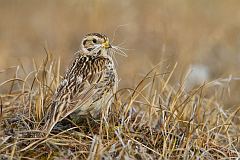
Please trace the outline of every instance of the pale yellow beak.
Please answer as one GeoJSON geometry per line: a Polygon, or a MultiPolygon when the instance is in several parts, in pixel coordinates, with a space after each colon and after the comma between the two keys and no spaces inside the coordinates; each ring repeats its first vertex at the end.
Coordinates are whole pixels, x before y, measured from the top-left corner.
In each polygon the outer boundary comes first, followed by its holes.
{"type": "Polygon", "coordinates": [[[108,40],[102,43],[102,47],[106,49],[111,48],[111,46],[108,40]]]}

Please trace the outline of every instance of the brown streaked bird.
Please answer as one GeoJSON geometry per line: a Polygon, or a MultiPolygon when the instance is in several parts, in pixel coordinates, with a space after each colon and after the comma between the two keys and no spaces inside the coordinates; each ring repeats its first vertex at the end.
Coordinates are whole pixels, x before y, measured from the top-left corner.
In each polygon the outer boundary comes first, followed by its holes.
{"type": "Polygon", "coordinates": [[[69,67],[66,72],[65,75],[53,96],[52,102],[49,110],[46,117],[47,118],[46,127],[48,134],[50,133],[55,124],[63,119],[69,115],[72,116],[78,116],[90,114],[94,117],[99,114],[100,110],[109,107],[111,102],[111,98],[117,88],[118,81],[118,77],[116,71],[113,59],[113,53],[117,53],[117,51],[121,51],[119,53],[125,55],[125,53],[115,46],[111,46],[109,39],[105,35],[97,33],[91,33],[84,36],[81,45],[81,49],[78,54],[69,67]]]}

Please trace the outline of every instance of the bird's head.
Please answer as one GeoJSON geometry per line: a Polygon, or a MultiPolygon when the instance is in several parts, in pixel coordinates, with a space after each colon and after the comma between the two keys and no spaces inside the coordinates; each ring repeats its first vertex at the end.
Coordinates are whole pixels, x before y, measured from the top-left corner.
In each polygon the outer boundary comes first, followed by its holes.
{"type": "Polygon", "coordinates": [[[97,33],[92,33],[85,35],[82,41],[81,48],[82,46],[82,52],[83,50],[84,54],[91,55],[101,55],[103,56],[108,53],[108,49],[112,48],[112,47],[109,41],[108,37],[105,36],[105,35],[97,33]]]}

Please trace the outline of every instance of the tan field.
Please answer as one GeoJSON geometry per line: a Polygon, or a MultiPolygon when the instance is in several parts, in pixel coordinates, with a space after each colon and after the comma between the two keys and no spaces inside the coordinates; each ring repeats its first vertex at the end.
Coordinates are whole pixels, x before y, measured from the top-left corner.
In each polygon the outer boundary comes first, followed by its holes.
{"type": "MultiPolygon", "coordinates": [[[[39,150],[34,153],[33,136],[28,136],[29,143],[15,145],[25,138],[17,138],[11,141],[7,137],[10,135],[0,131],[3,136],[0,142],[0,157],[14,158],[25,157],[44,159],[58,157],[72,159],[80,157],[84,159],[104,158],[137,159],[162,158],[173,159],[212,159],[236,157],[240,155],[239,135],[240,125],[238,109],[240,104],[240,0],[152,0],[148,1],[140,0],[119,1],[107,0],[54,0],[50,1],[42,0],[12,0],[6,1],[0,0],[0,84],[1,110],[7,111],[1,115],[2,129],[7,127],[3,119],[11,119],[10,108],[19,107],[19,112],[31,105],[34,113],[27,112],[30,118],[36,116],[41,119],[45,105],[38,99],[50,100],[52,95],[49,91],[44,91],[40,88],[46,83],[51,89],[55,89],[58,83],[51,86],[49,81],[40,80],[36,93],[33,94],[19,84],[4,83],[11,79],[25,79],[32,70],[39,74],[42,69],[54,74],[60,79],[57,69],[62,76],[80,46],[82,37],[87,33],[96,32],[102,33],[108,36],[114,45],[120,46],[129,57],[116,55],[117,63],[117,70],[120,80],[118,89],[131,88],[136,91],[126,91],[117,98],[116,112],[119,108],[129,106],[124,111],[124,115],[127,119],[130,108],[137,108],[138,114],[124,124],[115,124],[120,115],[115,113],[106,124],[89,124],[79,132],[73,135],[67,132],[62,134],[52,135],[49,140],[39,142],[39,150]],[[15,97],[20,91],[23,95],[26,90],[32,99],[19,99],[15,97]],[[139,127],[133,134],[130,127],[139,127]],[[46,69],[41,67],[46,61],[46,69]],[[145,137],[151,136],[148,140],[144,141],[145,137]],[[40,149],[46,149],[39,155],[40,149]],[[140,135],[139,139],[135,138],[136,134],[140,135]],[[140,121],[139,115],[143,117],[140,121]],[[151,71],[158,64],[157,68],[151,71]],[[99,129],[95,130],[96,125],[99,129]]],[[[37,130],[38,126],[34,123],[28,131],[37,130]]],[[[26,130],[25,122],[20,128],[26,130]]]]}

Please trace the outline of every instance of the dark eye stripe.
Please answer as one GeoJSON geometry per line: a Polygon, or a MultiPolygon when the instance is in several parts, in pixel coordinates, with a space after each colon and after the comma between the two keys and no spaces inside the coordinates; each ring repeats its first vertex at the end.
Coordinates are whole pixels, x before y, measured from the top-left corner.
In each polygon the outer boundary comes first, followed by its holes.
{"type": "Polygon", "coordinates": [[[88,40],[84,40],[83,43],[83,45],[85,45],[87,41],[88,40]]]}

